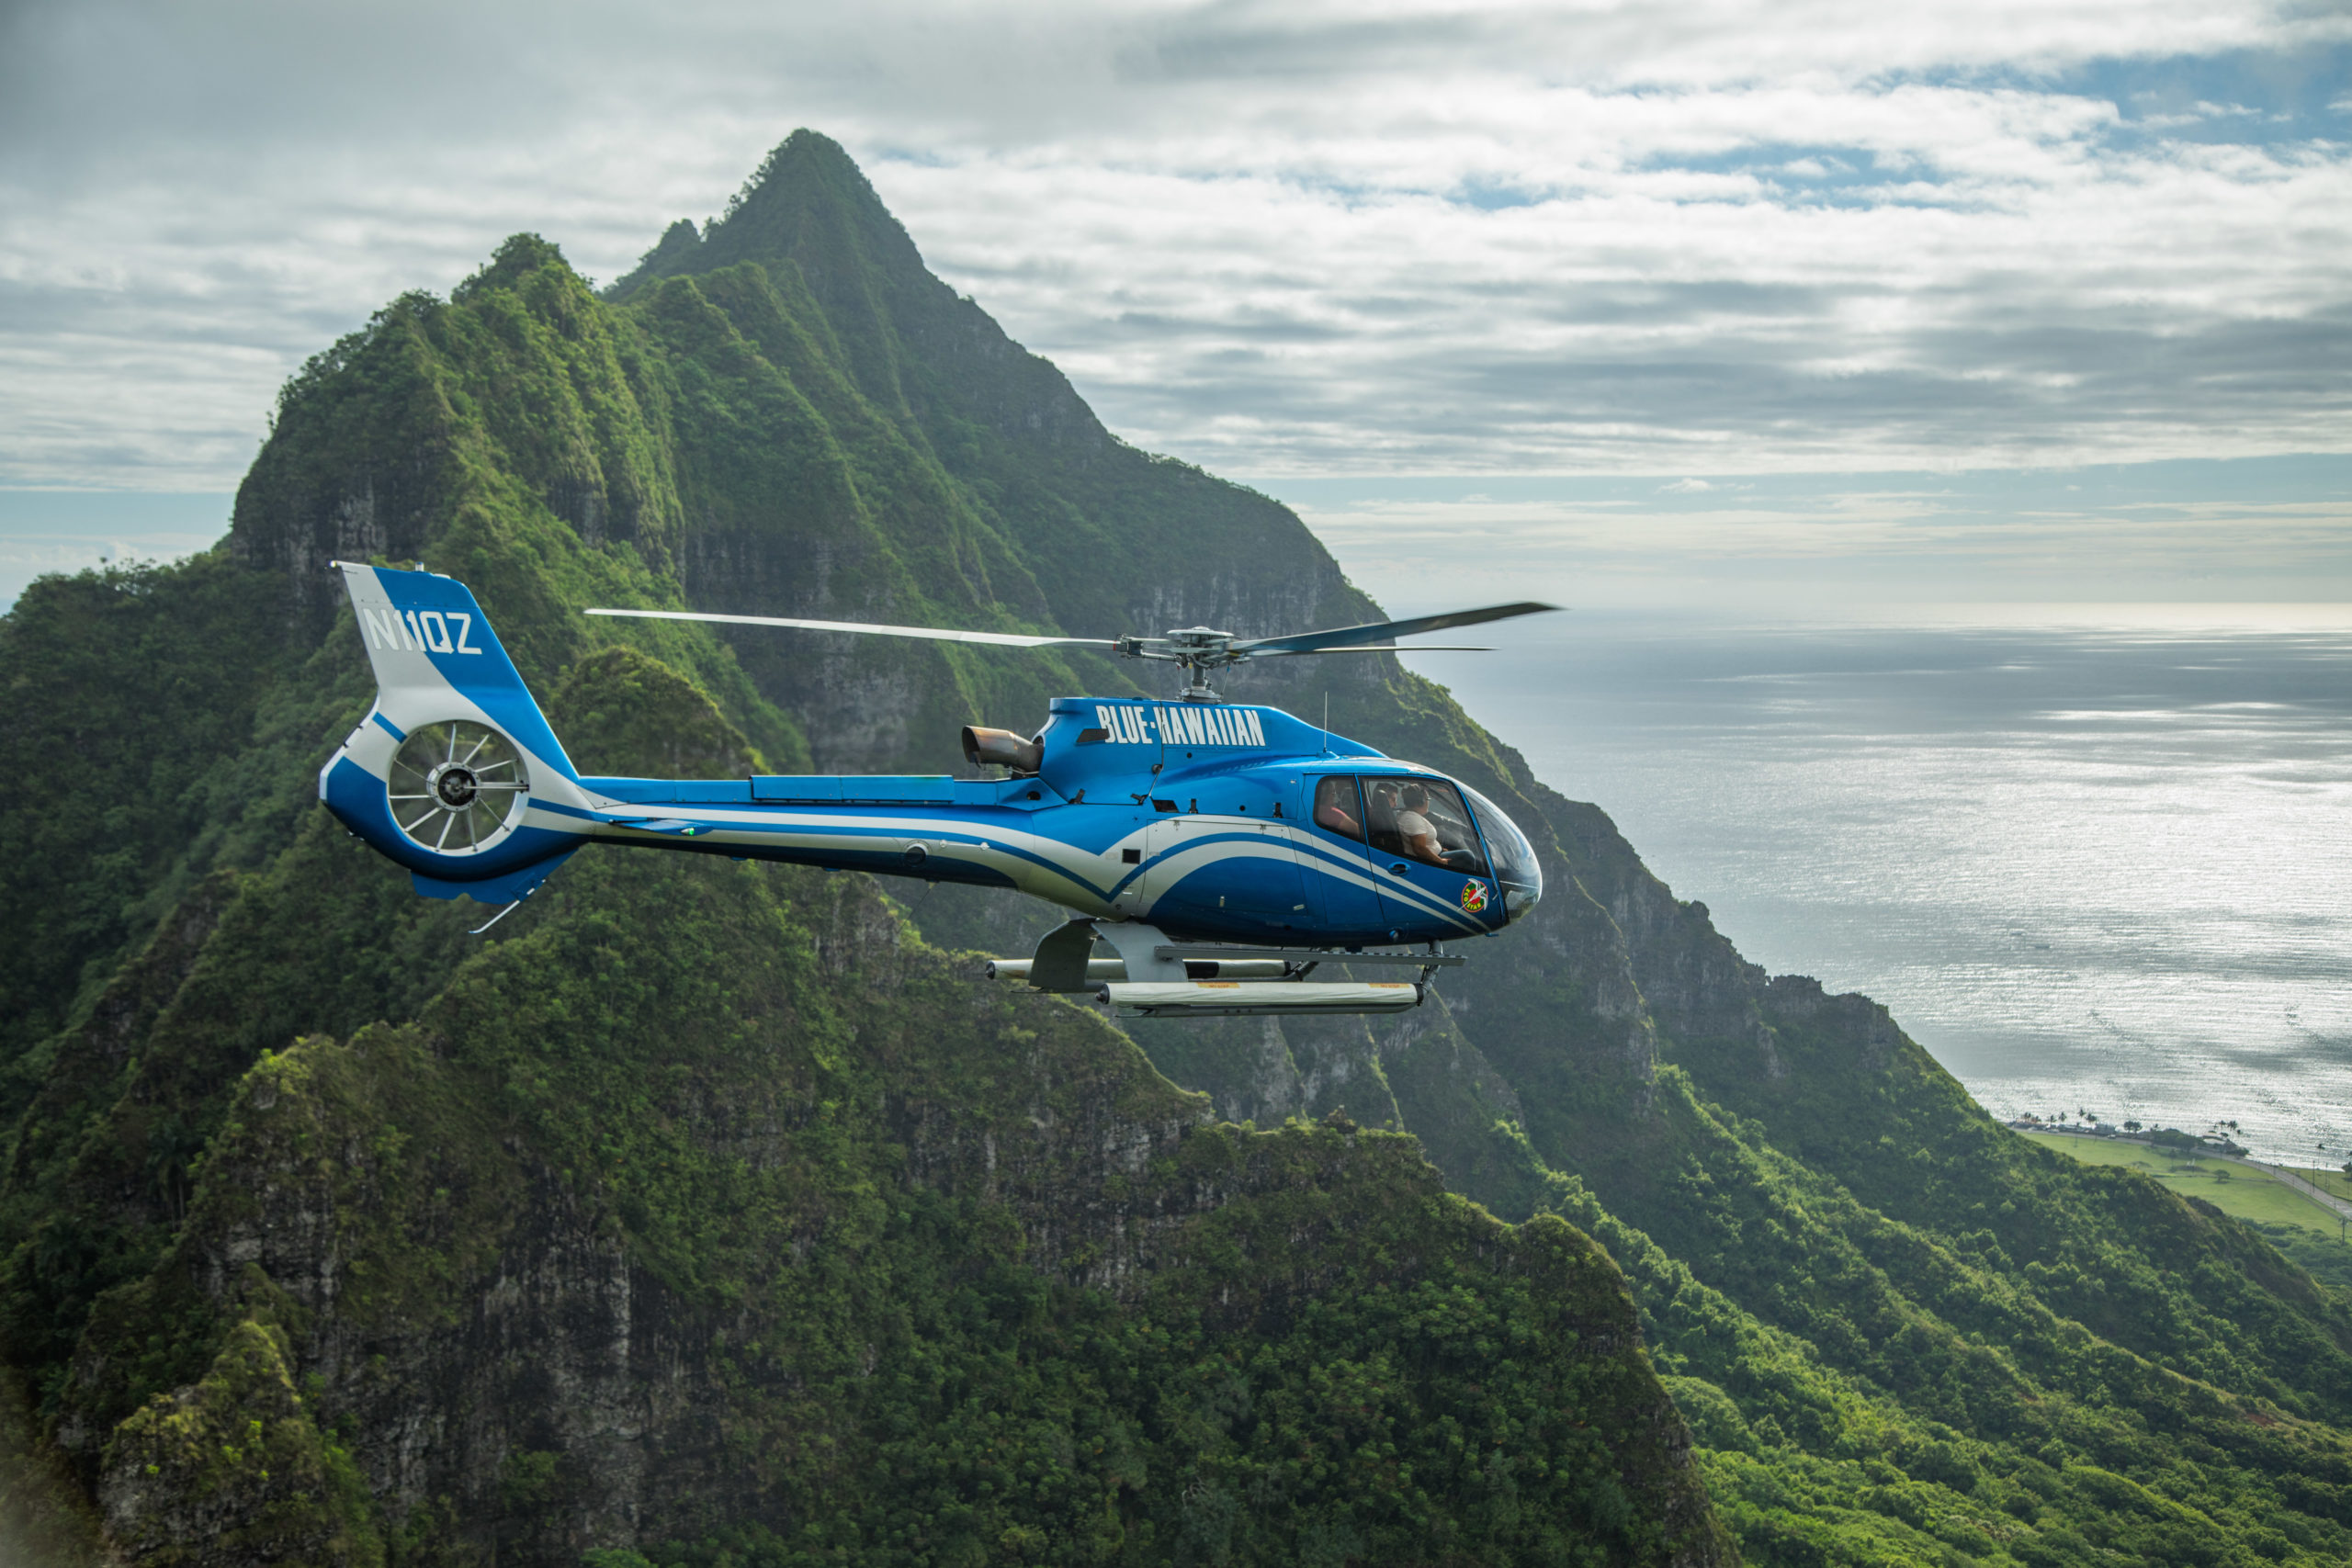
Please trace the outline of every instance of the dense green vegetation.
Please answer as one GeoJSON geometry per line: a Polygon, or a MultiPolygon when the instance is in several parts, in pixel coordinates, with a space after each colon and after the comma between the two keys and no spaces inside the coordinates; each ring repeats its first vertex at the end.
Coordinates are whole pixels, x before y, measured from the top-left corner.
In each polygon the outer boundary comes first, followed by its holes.
{"type": "MultiPolygon", "coordinates": [[[[1487,1561],[1653,1562],[1713,1528],[1671,1449],[1680,1427],[1638,1353],[1615,1270],[1587,1239],[1557,1223],[1510,1231],[1443,1190],[1410,1140],[1336,1126],[1190,1132],[1199,1110],[1094,1016],[1059,1003],[982,987],[917,942],[857,879],[623,856],[598,859],[471,948],[466,909],[417,899],[315,812],[258,873],[216,870],[122,974],[91,1017],[144,1028],[144,1052],[110,1064],[70,1039],[17,1144],[8,1291],[12,1353],[38,1372],[51,1417],[107,1432],[106,1466],[183,1504],[117,1517],[118,1538],[144,1562],[188,1562],[187,1515],[234,1519],[223,1558],[463,1562],[486,1540],[542,1559],[600,1484],[558,1411],[525,1409],[486,1496],[442,1495],[388,1517],[364,1480],[371,1445],[406,1418],[481,1278],[536,1247],[616,1247],[645,1282],[712,1326],[695,1352],[735,1453],[767,1456],[673,1500],[660,1517],[770,1539],[782,1562],[1400,1561],[1438,1547],[1487,1561]],[[334,1382],[300,1370],[329,1318],[370,1355],[334,1382]],[[1048,1202],[1102,1212],[1042,1245],[1023,1213],[1048,1202]],[[1056,1124],[1142,1136],[1118,1164],[1056,1124]],[[950,1148],[986,1132],[992,1181],[950,1148]],[[195,1120],[157,1158],[156,1115],[195,1120]],[[1106,1288],[1140,1269],[1148,1290],[1106,1288]]],[[[630,649],[583,656],[559,688],[556,716],[582,756],[634,772],[689,755],[735,768],[746,743],[684,678],[630,649]]],[[[518,1348],[492,1375],[520,1390],[548,1369],[518,1348]]]]}
{"type": "MultiPolygon", "coordinates": [[[[1101,1182],[1024,1120],[1181,1120],[1190,1107],[1091,1016],[1002,993],[981,1052],[945,1021],[971,1008],[971,985],[932,954],[861,942],[846,961],[898,968],[893,986],[826,986],[819,974],[843,922],[888,923],[860,886],[831,878],[615,859],[590,870],[534,931],[469,963],[414,1027],[309,1039],[252,1069],[206,1168],[298,1170],[314,1151],[366,1146],[311,1177],[368,1268],[335,1310],[384,1344],[451,1328],[463,1289],[553,1187],[571,1191],[670,1292],[727,1321],[710,1353],[733,1444],[770,1457],[732,1501],[752,1517],[797,1521],[779,1562],[1087,1562],[1163,1557],[1272,1562],[1410,1559],[1436,1540],[1486,1561],[1650,1561],[1667,1546],[1657,1516],[1625,1495],[1623,1460],[1672,1432],[1638,1360],[1592,1356],[1583,1341],[1619,1329],[1613,1272],[1588,1241],[1556,1223],[1510,1234],[1442,1190],[1407,1140],[1321,1128],[1173,1138],[1122,1182],[1130,1212],[1184,1208],[1200,1186],[1227,1182],[1252,1195],[1155,1240],[1154,1288],[1135,1303],[1084,1282],[1107,1235],[1039,1261],[1015,1216],[984,1193],[898,1180],[912,1152],[860,1105],[928,1102],[996,1132],[998,1160],[1057,1190],[1087,1192],[1101,1182]],[[707,1122],[719,1103],[734,1126],[787,1125],[756,1165],[707,1122]]],[[[554,1445],[509,1455],[500,1501],[522,1524],[576,1509],[595,1478],[554,1445]]],[[[183,1248],[266,1227],[278,1196],[200,1180],[183,1248]]],[[[139,1399],[187,1375],[169,1365],[115,1394],[140,1456],[170,1422],[205,1434],[222,1423],[139,1399]]],[[[230,1377],[298,1307],[255,1286],[209,1378],[230,1377]]],[[[126,1320],[212,1310],[163,1268],[126,1320]]],[[[435,1561],[453,1546],[429,1514],[393,1540],[395,1558],[435,1561]]],[[[211,1444],[184,1440],[178,1463],[217,1465],[211,1444]]]]}
{"type": "Polygon", "coordinates": [[[684,225],[601,299],[541,239],[519,235],[447,300],[408,295],[290,382],[224,548],[182,565],[42,581],[0,625],[0,746],[25,796],[74,807],[0,817],[0,1092],[9,1130],[0,1205],[0,1528],[80,1568],[96,1513],[136,1561],[741,1568],[825,1562],[1710,1562],[1806,1563],[2339,1562],[2352,1554],[2352,1325],[2338,1241],[2231,1218],[2242,1184],[2088,1165],[1997,1126],[1875,1006],[1758,974],[1646,872],[1599,808],[1561,799],[1434,687],[1385,660],[1243,676],[1253,700],[1330,703],[1335,728],[1464,776],[1535,834],[1552,894],[1408,1018],[1114,1030],[1086,1010],[978,981],[934,943],[1012,951],[1052,913],[989,896],[694,860],[586,853],[481,941],[477,907],[424,900],[310,804],[314,768],[366,709],[369,682],[328,558],[424,558],[474,587],[582,767],[627,773],[946,766],[960,722],[1033,717],[1056,693],[1131,690],[1135,667],[582,618],[599,602],[1105,633],[1206,621],[1264,633],[1367,614],[1334,562],[1272,502],[1117,443],[1057,376],[935,279],[838,149],[798,135],[707,233],[684,225]]]}
{"type": "MultiPolygon", "coordinates": [[[[2082,1271],[2016,1266],[1985,1234],[1953,1239],[1866,1211],[1836,1187],[1750,1143],[1739,1128],[1695,1102],[1679,1075],[1668,1078],[1671,1119],[1716,1147],[1681,1170],[1711,1191],[1651,1212],[1651,1234],[1635,1233],[1591,1202],[1566,1205],[1627,1269],[1671,1387],[1700,1434],[1711,1483],[1753,1560],[1861,1562],[1887,1560],[2094,1561],[2107,1549],[2139,1562],[2244,1562],[2306,1553],[2322,1562],[2352,1548],[2352,1534],[2335,1503],[2352,1459],[2331,1414],[2315,1427],[2294,1417],[2300,1391],[2250,1356],[2218,1366],[2232,1347],[2206,1344],[2205,1377],[2185,1376],[2122,1350],[2047,1301],[2109,1291],[2183,1314],[2182,1295],[2085,1223],[2082,1271]]],[[[2206,1277],[2195,1284],[2239,1297],[2246,1281],[2206,1277]]],[[[2052,1182],[2041,1202],[2062,1208],[2065,1188],[2052,1182]]],[[[2165,1332],[2188,1341],[2197,1331],[2177,1322],[2165,1332]]]]}

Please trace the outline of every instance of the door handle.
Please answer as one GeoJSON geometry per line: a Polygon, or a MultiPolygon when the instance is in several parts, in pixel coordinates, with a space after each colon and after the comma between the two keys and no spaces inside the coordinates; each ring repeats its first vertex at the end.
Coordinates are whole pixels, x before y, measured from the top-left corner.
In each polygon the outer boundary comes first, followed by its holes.
{"type": "Polygon", "coordinates": [[[1391,864],[1389,868],[1392,874],[1406,874],[1409,871],[1407,863],[1403,862],[1398,862],[1391,864]]]}

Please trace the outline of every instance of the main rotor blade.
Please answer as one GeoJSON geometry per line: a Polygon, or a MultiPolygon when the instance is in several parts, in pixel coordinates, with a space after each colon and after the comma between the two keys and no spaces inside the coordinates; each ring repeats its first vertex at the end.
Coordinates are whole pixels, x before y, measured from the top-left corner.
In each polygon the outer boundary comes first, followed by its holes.
{"type": "Polygon", "coordinates": [[[1493,651],[1492,647],[1460,645],[1408,645],[1401,649],[1392,643],[1305,649],[1259,649],[1251,650],[1250,657],[1263,657],[1364,652],[1387,653],[1441,651],[1493,651]]]}
{"type": "Polygon", "coordinates": [[[765,616],[632,609],[588,608],[586,615],[694,622],[766,626],[831,632],[858,633],[1024,648],[1060,646],[1116,647],[1114,640],[1026,635],[765,616]]]}
{"type": "Polygon", "coordinates": [[[1556,610],[1562,607],[1535,602],[1520,602],[1404,620],[1373,624],[1282,637],[1234,641],[1230,649],[1248,658],[1280,653],[1301,653],[1344,646],[1359,646],[1387,639],[1556,610]]]}

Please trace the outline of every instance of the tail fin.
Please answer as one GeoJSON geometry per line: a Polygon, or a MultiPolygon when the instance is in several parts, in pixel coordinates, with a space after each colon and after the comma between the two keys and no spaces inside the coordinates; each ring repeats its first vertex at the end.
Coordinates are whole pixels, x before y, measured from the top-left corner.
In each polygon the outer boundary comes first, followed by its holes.
{"type": "Polygon", "coordinates": [[[336,561],[343,571],[379,687],[377,712],[404,731],[441,719],[475,716],[460,710],[469,706],[543,764],[576,780],[577,773],[469,591],[457,580],[423,570],[399,570],[336,561]]]}
{"type": "Polygon", "coordinates": [[[586,815],[576,771],[470,592],[453,578],[336,561],[345,577],[378,686],[376,706],[320,773],[321,800],[352,830],[414,874],[419,892],[447,898],[465,891],[481,901],[506,901],[525,895],[582,839],[586,815]]]}

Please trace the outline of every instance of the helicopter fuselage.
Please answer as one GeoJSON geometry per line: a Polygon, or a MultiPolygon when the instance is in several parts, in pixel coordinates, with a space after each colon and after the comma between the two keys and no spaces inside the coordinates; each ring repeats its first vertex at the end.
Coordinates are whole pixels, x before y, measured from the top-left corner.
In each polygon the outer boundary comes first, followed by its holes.
{"type": "Polygon", "coordinates": [[[1532,850],[1501,809],[1459,783],[1261,705],[1114,697],[1057,699],[1012,776],[763,775],[723,781],[584,776],[575,771],[462,584],[429,573],[345,568],[380,690],[376,708],[320,772],[321,800],[355,833],[414,874],[419,892],[501,904],[525,896],[576,848],[598,842],[1017,889],[1091,919],[1146,922],[1174,938],[1285,948],[1430,942],[1497,931],[1533,904],[1543,889],[1532,850]]]}

